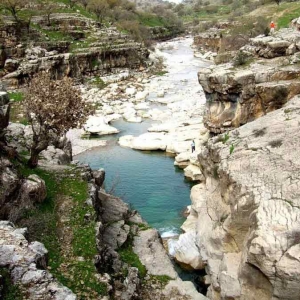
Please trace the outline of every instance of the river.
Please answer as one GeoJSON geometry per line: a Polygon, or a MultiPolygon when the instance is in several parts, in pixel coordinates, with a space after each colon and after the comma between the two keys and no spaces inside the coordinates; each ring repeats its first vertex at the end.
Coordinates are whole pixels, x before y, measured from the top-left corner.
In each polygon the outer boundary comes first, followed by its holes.
{"type": "MultiPolygon", "coordinates": [[[[127,148],[120,147],[117,142],[120,136],[129,135],[137,136],[146,132],[149,127],[156,122],[145,118],[142,123],[129,123],[122,120],[115,121],[111,124],[120,130],[120,134],[102,137],[107,141],[107,146],[95,148],[77,155],[76,159],[83,163],[88,163],[94,169],[104,168],[106,172],[105,189],[120,197],[126,202],[139,211],[143,218],[153,227],[159,230],[163,237],[180,233],[180,227],[184,220],[182,213],[190,203],[190,190],[193,183],[185,179],[182,170],[174,165],[174,155],[161,151],[138,151],[127,148]]],[[[191,99],[195,99],[204,105],[205,99],[197,78],[197,72],[201,66],[208,66],[207,62],[194,57],[191,46],[192,38],[184,38],[159,45],[168,72],[163,76],[153,78],[148,85],[149,95],[147,100],[154,104],[156,109],[168,110],[168,106],[156,103],[157,93],[165,90],[165,96],[157,101],[168,103],[179,103],[182,99],[187,102],[191,99]]]]}

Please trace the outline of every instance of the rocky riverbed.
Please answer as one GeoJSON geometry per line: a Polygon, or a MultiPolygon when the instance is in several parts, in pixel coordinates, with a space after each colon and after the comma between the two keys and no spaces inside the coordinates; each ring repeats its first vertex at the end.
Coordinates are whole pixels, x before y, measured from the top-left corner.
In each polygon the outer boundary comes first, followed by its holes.
{"type": "MultiPolygon", "coordinates": [[[[146,71],[142,74],[126,73],[113,77],[103,78],[104,82],[107,82],[108,86],[100,90],[95,88],[89,89],[82,87],[82,91],[87,101],[93,103],[97,108],[95,115],[90,117],[84,128],[89,134],[98,135],[116,134],[120,130],[110,125],[114,121],[122,118],[128,122],[140,123],[147,118],[154,121],[148,132],[139,136],[127,135],[120,137],[119,142],[121,146],[139,150],[162,150],[176,155],[176,165],[183,168],[188,167],[184,175],[196,181],[201,175],[197,158],[197,150],[209,139],[209,131],[204,127],[202,119],[204,113],[205,95],[197,80],[196,73],[199,68],[210,65],[210,62],[195,58],[190,48],[193,42],[192,38],[182,38],[159,44],[155,52],[149,57],[157,63],[162,60],[166,68],[158,75],[149,75],[146,71]],[[194,139],[196,144],[196,152],[191,153],[191,143],[194,139]]],[[[73,142],[73,151],[75,155],[89,147],[94,147],[97,142],[93,139],[84,141],[72,131],[67,134],[73,142]],[[86,147],[81,147],[82,143],[86,143],[86,147]]],[[[99,141],[99,146],[105,142],[99,141]]]]}

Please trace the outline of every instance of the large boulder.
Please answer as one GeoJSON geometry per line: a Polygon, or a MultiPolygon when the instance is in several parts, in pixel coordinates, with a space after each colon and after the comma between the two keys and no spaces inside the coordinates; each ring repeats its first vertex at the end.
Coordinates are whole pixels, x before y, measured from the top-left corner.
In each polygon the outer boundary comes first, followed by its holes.
{"type": "Polygon", "coordinates": [[[164,133],[146,133],[137,137],[129,136],[124,136],[119,139],[119,143],[121,146],[128,147],[138,150],[148,151],[155,150],[166,150],[167,144],[166,146],[166,141],[164,133]]]}
{"type": "Polygon", "coordinates": [[[28,176],[24,181],[21,188],[21,202],[24,201],[29,201],[34,204],[43,202],[45,199],[47,195],[46,186],[44,180],[41,179],[38,175],[34,174],[28,176]]]}
{"type": "Polygon", "coordinates": [[[90,116],[85,125],[84,124],[84,128],[88,133],[92,134],[101,135],[115,134],[119,132],[120,131],[110,125],[108,125],[106,119],[102,116],[90,116]]]}
{"type": "Polygon", "coordinates": [[[4,221],[0,221],[0,268],[8,267],[13,283],[21,286],[21,289],[24,293],[24,297],[28,299],[54,299],[58,300],[62,299],[71,300],[76,300],[76,295],[69,289],[60,284],[47,270],[41,268],[46,268],[47,256],[48,252],[42,243],[36,242],[29,243],[24,236],[26,229],[17,229],[11,223],[4,221]]]}

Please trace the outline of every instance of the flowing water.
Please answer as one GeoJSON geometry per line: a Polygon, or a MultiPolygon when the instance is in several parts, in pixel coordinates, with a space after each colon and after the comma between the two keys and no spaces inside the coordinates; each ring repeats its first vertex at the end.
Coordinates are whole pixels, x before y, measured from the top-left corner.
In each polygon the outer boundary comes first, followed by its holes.
{"type": "MultiPolygon", "coordinates": [[[[174,156],[161,151],[137,151],[130,149],[120,147],[117,143],[118,137],[129,134],[137,136],[148,131],[147,130],[154,121],[146,120],[140,124],[124,122],[126,121],[115,121],[112,125],[122,131],[117,135],[102,138],[108,140],[108,145],[104,147],[95,148],[80,154],[75,158],[84,163],[89,163],[93,169],[105,168],[106,172],[105,189],[120,197],[126,202],[131,204],[133,208],[138,210],[144,219],[153,227],[159,230],[163,236],[175,234],[180,232],[180,227],[184,220],[182,213],[186,206],[190,204],[190,190],[193,184],[185,179],[181,170],[173,165],[174,161],[174,156]]],[[[173,86],[165,96],[165,99],[176,97],[197,97],[201,90],[197,78],[197,70],[206,63],[194,58],[192,49],[190,48],[191,38],[177,43],[175,49],[162,50],[164,56],[167,62],[168,74],[156,80],[153,84],[157,86],[173,86]]],[[[150,92],[149,99],[155,97],[155,92],[150,92]]],[[[199,95],[199,101],[202,101],[199,95]]]]}

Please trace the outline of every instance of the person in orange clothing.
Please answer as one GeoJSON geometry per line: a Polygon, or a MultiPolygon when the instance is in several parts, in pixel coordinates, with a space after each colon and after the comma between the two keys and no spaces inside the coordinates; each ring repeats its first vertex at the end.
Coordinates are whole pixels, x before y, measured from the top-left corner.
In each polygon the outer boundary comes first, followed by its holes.
{"type": "Polygon", "coordinates": [[[272,35],[274,33],[275,29],[275,23],[272,21],[271,20],[270,27],[270,34],[272,35]]]}

